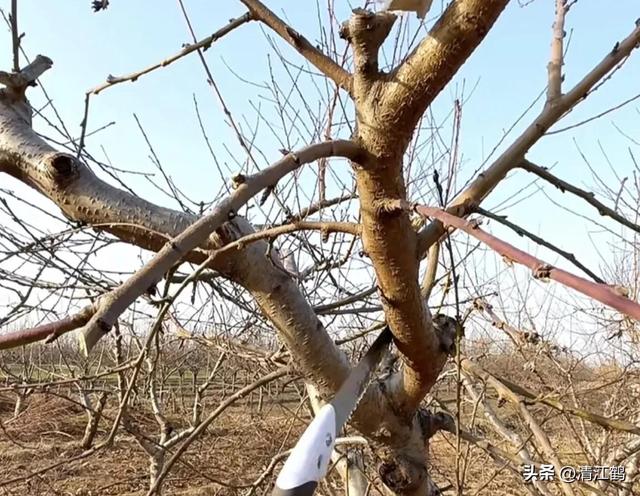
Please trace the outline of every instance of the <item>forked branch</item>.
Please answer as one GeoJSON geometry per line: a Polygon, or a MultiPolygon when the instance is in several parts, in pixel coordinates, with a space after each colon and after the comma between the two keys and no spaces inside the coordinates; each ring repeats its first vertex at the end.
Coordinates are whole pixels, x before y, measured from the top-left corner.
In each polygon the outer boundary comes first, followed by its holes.
{"type": "Polygon", "coordinates": [[[236,189],[232,194],[217,205],[211,213],[199,219],[177,236],[167,243],[151,260],[124,283],[103,298],[103,302],[82,331],[84,352],[88,353],[101,337],[110,330],[123,312],[143,293],[162,279],[164,275],[190,252],[199,246],[228,220],[233,219],[240,208],[263,189],[274,186],[284,176],[305,164],[323,157],[338,156],[355,159],[362,154],[361,149],[351,141],[332,141],[309,146],[296,153],[289,153],[269,168],[249,177],[237,176],[234,179],[236,189]]]}

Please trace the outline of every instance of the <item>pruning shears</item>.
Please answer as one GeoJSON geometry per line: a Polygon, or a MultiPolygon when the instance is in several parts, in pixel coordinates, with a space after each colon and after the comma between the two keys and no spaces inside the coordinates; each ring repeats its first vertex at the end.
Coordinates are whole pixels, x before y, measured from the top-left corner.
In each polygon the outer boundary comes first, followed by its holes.
{"type": "Polygon", "coordinates": [[[341,431],[360,401],[381,358],[392,338],[391,332],[387,326],[376,339],[358,365],[352,370],[331,401],[323,406],[301,436],[280,472],[271,496],[309,496],[313,494],[320,480],[326,475],[331,455],[335,445],[337,433],[341,431]]]}

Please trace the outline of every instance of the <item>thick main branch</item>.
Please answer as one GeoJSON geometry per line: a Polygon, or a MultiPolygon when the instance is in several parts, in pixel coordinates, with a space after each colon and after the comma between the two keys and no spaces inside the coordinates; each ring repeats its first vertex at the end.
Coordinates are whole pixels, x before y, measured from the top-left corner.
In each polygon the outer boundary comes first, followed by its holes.
{"type": "MultiPolygon", "coordinates": [[[[71,156],[58,152],[36,134],[23,114],[14,110],[15,101],[8,101],[0,91],[0,173],[7,173],[33,188],[54,202],[69,219],[93,225],[130,243],[152,251],[159,251],[171,239],[177,237],[197,221],[195,216],[160,207],[116,188],[101,180],[87,167],[71,156]]],[[[249,291],[290,351],[295,365],[308,381],[316,385],[327,396],[338,389],[350,371],[350,365],[346,357],[335,344],[294,280],[267,257],[269,242],[261,240],[235,250],[227,250],[224,256],[216,257],[213,267],[249,291]]],[[[399,471],[411,465],[411,457],[407,455],[424,446],[425,436],[418,422],[397,417],[385,391],[393,388],[393,383],[384,387],[377,382],[369,389],[353,418],[354,426],[375,441],[379,455],[393,461],[399,471]]],[[[253,232],[253,228],[243,217],[237,216],[207,238],[195,249],[184,253],[184,260],[201,264],[212,251],[253,232]]],[[[74,320],[73,324],[81,325],[86,317],[82,312],[82,321],[74,320]]],[[[346,155],[355,161],[359,155],[346,155]]]]}
{"type": "Polygon", "coordinates": [[[452,2],[429,35],[399,68],[387,76],[377,71],[377,51],[381,44],[381,35],[388,33],[394,18],[388,13],[375,14],[356,9],[350,21],[344,25],[343,32],[353,48],[355,66],[353,96],[356,105],[358,129],[357,140],[376,160],[371,163],[354,163],[361,206],[363,244],[375,270],[385,316],[404,360],[403,379],[395,401],[402,413],[410,417],[435,382],[446,358],[442,351],[442,344],[434,329],[418,282],[419,260],[419,244],[407,211],[393,207],[394,201],[406,199],[402,159],[420,116],[480,43],[509,0],[457,0],[452,2]]]}
{"type": "Polygon", "coordinates": [[[484,39],[510,0],[455,0],[449,4],[444,13],[431,30],[429,34],[416,48],[399,67],[389,74],[380,104],[385,110],[385,118],[386,130],[403,135],[409,140],[420,118],[427,108],[484,39]]]}

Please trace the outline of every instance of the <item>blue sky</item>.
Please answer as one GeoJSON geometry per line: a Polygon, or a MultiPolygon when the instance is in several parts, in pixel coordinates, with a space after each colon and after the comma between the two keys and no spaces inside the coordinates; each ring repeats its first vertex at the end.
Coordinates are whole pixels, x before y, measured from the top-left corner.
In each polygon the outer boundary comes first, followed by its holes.
{"type": "MultiPolygon", "coordinates": [[[[142,172],[154,172],[148,152],[132,114],[136,112],[163,164],[178,186],[197,200],[210,201],[223,184],[246,161],[206,80],[196,54],[138,80],[111,88],[92,99],[89,131],[114,121],[114,125],[87,140],[88,148],[102,159],[102,144],[115,166],[142,172]],[[194,112],[193,95],[197,98],[206,130],[219,160],[230,168],[221,179],[206,148],[194,112]]],[[[55,60],[53,68],[41,79],[70,130],[79,134],[85,91],[103,82],[108,74],[119,75],[141,69],[176,52],[190,37],[176,1],[113,0],[107,12],[91,13],[89,0],[20,0],[20,30],[27,33],[22,45],[30,56],[41,53],[55,60]]],[[[432,106],[433,113],[444,120],[464,83],[468,100],[463,108],[461,147],[463,161],[462,178],[469,178],[509,128],[544,88],[554,10],[552,0],[536,0],[524,8],[513,0],[489,36],[432,106]]],[[[256,109],[259,105],[269,120],[277,121],[267,91],[270,63],[278,79],[286,84],[285,74],[266,41],[269,35],[288,60],[297,65],[301,58],[257,22],[243,26],[215,44],[205,53],[226,103],[245,130],[256,122],[256,109]]],[[[553,167],[556,175],[590,189],[595,183],[578,150],[578,145],[605,181],[616,180],[599,146],[605,150],[619,177],[629,176],[633,170],[629,147],[640,157],[640,147],[619,133],[615,126],[640,142],[639,103],[635,102],[596,121],[564,133],[544,138],[529,154],[531,161],[553,167]]],[[[640,15],[638,0],[579,0],[567,18],[568,46],[565,88],[570,88],[629,32],[640,15]]],[[[518,197],[523,200],[502,213],[533,231],[542,234],[597,267],[599,260],[593,244],[611,242],[611,234],[594,234],[594,227],[563,211],[541,193],[530,187],[518,197]]],[[[581,121],[640,93],[640,53],[634,53],[630,61],[600,90],[567,117],[558,127],[581,121]]],[[[199,39],[207,35],[246,11],[239,1],[184,0],[199,39]]],[[[315,2],[265,0],[267,4],[313,42],[319,40],[318,8],[315,2]]],[[[495,206],[532,181],[532,177],[520,172],[498,189],[485,206],[495,206]]],[[[279,145],[263,124],[256,140],[266,156],[259,156],[262,167],[279,157],[279,145]]],[[[143,197],[167,206],[177,206],[137,175],[126,179],[143,197]]],[[[0,32],[0,67],[11,68],[10,34],[4,27],[0,32]]],[[[591,216],[592,210],[545,187],[547,193],[570,208],[591,216]]],[[[520,122],[498,150],[504,149],[541,107],[542,101],[520,122]]],[[[317,104],[317,93],[309,77],[300,85],[310,105],[317,104]]],[[[345,20],[355,3],[335,0],[337,20],[345,20]]],[[[524,248],[533,246],[496,227],[495,231],[524,248]]],[[[436,1],[426,25],[430,26],[442,8],[442,2],[436,1]]],[[[22,186],[2,175],[1,184],[24,192],[22,186]]],[[[32,90],[29,96],[36,107],[45,102],[37,90],[32,90]]],[[[425,36],[426,30],[412,18],[408,21],[425,36]]],[[[0,6],[7,12],[10,1],[0,0],[0,6]]],[[[535,249],[552,262],[557,257],[535,249]]],[[[53,132],[40,124],[39,129],[55,137],[53,132]]],[[[298,137],[293,146],[308,144],[298,137]]],[[[345,167],[338,174],[350,174],[345,167]]]]}
{"type": "MultiPolygon", "coordinates": [[[[176,1],[153,2],[113,0],[108,11],[93,15],[86,1],[44,2],[40,0],[20,0],[20,28],[27,33],[23,45],[29,54],[42,53],[54,59],[54,67],[42,80],[71,130],[77,131],[81,120],[84,91],[102,82],[108,74],[117,75],[140,69],[173,53],[190,39],[176,1]]],[[[136,82],[109,89],[91,101],[90,129],[114,121],[117,125],[87,141],[89,145],[103,144],[115,164],[143,170],[149,166],[147,151],[131,113],[137,113],[164,164],[183,187],[201,199],[210,199],[210,188],[220,179],[213,173],[209,184],[203,184],[201,175],[211,173],[210,162],[193,110],[193,93],[197,96],[213,147],[224,156],[223,143],[235,151],[235,141],[207,84],[197,56],[193,55],[136,82]]],[[[462,81],[475,91],[463,110],[462,152],[473,170],[498,139],[544,87],[549,50],[550,28],[553,18],[553,1],[537,0],[524,9],[514,0],[489,36],[433,107],[446,113],[462,81]]],[[[249,102],[257,103],[266,92],[241,82],[224,66],[228,64],[235,73],[258,83],[269,84],[264,30],[258,23],[250,23],[215,44],[206,55],[230,110],[253,121],[255,113],[249,102]]],[[[576,81],[620,39],[630,32],[640,11],[637,0],[615,0],[616,8],[603,13],[600,0],[580,0],[569,16],[567,30],[571,36],[565,70],[567,87],[576,81]]],[[[604,142],[617,139],[611,120],[631,134],[639,127],[634,104],[593,124],[556,137],[548,137],[532,151],[532,157],[549,166],[558,161],[557,174],[570,174],[575,167],[574,137],[589,150],[596,136],[604,142]]],[[[616,77],[568,119],[576,122],[635,94],[640,76],[637,54],[616,77]]],[[[190,1],[186,1],[198,37],[203,37],[225,24],[228,19],[242,14],[245,8],[237,1],[190,1]]],[[[288,1],[267,3],[313,41],[319,37],[315,2],[288,1]]],[[[350,7],[347,1],[336,1],[338,19],[346,19],[350,7]]],[[[293,63],[299,61],[298,55],[278,40],[278,46],[293,63]]],[[[10,67],[10,50],[0,52],[0,65],[10,67]]],[[[9,46],[9,32],[2,30],[2,46],[9,46]]],[[[432,14],[440,12],[439,2],[434,2],[432,14]]],[[[7,10],[9,1],[3,0],[0,4],[7,10]]]]}

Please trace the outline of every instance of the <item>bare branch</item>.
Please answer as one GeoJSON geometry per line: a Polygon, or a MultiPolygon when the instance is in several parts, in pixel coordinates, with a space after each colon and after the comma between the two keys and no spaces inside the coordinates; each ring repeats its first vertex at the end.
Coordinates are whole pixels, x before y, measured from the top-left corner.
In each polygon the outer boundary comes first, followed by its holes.
{"type": "Polygon", "coordinates": [[[262,386],[291,373],[290,367],[283,367],[265,375],[254,382],[242,388],[227,398],[196,427],[189,435],[165,464],[161,472],[157,477],[154,483],[147,493],[148,496],[154,495],[173,466],[192,443],[195,440],[208,428],[211,423],[221,415],[233,404],[238,400],[246,396],[254,390],[262,386]]]}
{"type": "MultiPolygon", "coordinates": [[[[570,110],[587,97],[589,91],[634,50],[640,42],[640,23],[634,27],[630,35],[617,45],[617,49],[607,53],[600,63],[567,93],[559,98],[554,106],[546,106],[533,122],[493,164],[484,171],[455,199],[447,210],[451,214],[458,216],[464,216],[471,212],[474,204],[479,204],[502,180],[513,169],[519,166],[525,155],[534,144],[561,118],[570,110]]],[[[444,234],[444,229],[440,221],[434,221],[422,230],[419,237],[419,252],[422,257],[428,248],[444,234]]]]}
{"type": "Polygon", "coordinates": [[[21,38],[19,34],[18,27],[18,11],[17,0],[11,0],[11,13],[10,17],[11,23],[12,40],[13,62],[13,72],[16,73],[20,72],[19,56],[20,50],[20,44],[21,38]]]}
{"type": "Polygon", "coordinates": [[[408,141],[413,133],[416,124],[426,109],[483,40],[510,0],[458,0],[450,3],[444,13],[431,30],[429,34],[405,60],[402,64],[389,74],[385,86],[381,100],[382,106],[387,109],[385,129],[394,129],[394,133],[402,134],[404,139],[408,141]]]}
{"type": "Polygon", "coordinates": [[[76,314],[65,318],[55,322],[46,324],[29,329],[19,331],[0,334],[0,350],[13,348],[45,340],[51,342],[63,334],[74,330],[86,324],[95,312],[97,307],[96,303],[85,307],[76,314]]]}
{"type": "Polygon", "coordinates": [[[402,158],[417,123],[427,107],[480,43],[509,0],[460,0],[452,3],[428,36],[400,67],[387,76],[378,69],[378,52],[396,17],[388,12],[375,14],[357,8],[348,22],[344,24],[340,34],[350,42],[353,49],[355,67],[353,95],[358,123],[358,141],[376,160],[368,163],[354,162],[358,192],[361,204],[363,246],[374,267],[386,320],[394,335],[396,344],[404,359],[402,386],[396,392],[395,402],[407,417],[413,415],[425,394],[434,384],[446,358],[439,335],[434,329],[418,281],[419,265],[408,253],[417,253],[416,234],[406,211],[387,207],[397,200],[406,200],[406,191],[402,169],[402,158]]]}
{"type": "Polygon", "coordinates": [[[200,49],[207,50],[211,45],[230,32],[248,22],[252,21],[253,17],[250,13],[246,13],[235,19],[230,20],[228,24],[207,37],[195,43],[187,45],[181,50],[175,54],[166,58],[160,62],[149,66],[141,70],[122,76],[109,76],[106,82],[91,89],[87,93],[96,95],[108,88],[127,81],[134,82],[143,76],[157,69],[163,68],[184,57],[200,49]]]}
{"type": "Polygon", "coordinates": [[[342,25],[340,31],[340,36],[348,41],[352,48],[354,55],[355,66],[354,81],[354,94],[363,96],[382,75],[379,71],[378,53],[389,33],[396,19],[396,15],[385,13],[376,14],[363,9],[355,9],[351,18],[342,25]]]}
{"type": "MultiPolygon", "coordinates": [[[[48,344],[63,334],[70,332],[86,325],[98,310],[107,311],[97,302],[84,308],[76,315],[62,319],[56,322],[21,331],[0,334],[0,350],[13,348],[24,345],[46,340],[48,344]]],[[[318,230],[325,233],[338,232],[344,232],[355,235],[359,235],[359,227],[355,224],[344,222],[299,222],[291,224],[287,224],[244,236],[214,251],[208,260],[212,262],[226,254],[240,251],[247,245],[261,240],[274,238],[283,234],[304,230],[318,230]]],[[[107,298],[116,298],[115,294],[110,294],[107,298]]],[[[88,328],[82,332],[91,332],[88,328]]]]}
{"type": "Polygon", "coordinates": [[[303,36],[287,24],[258,0],[239,0],[244,4],[255,19],[260,21],[277,33],[282,39],[288,43],[312,64],[326,76],[333,80],[339,87],[349,92],[351,91],[351,75],[334,61],[315,47],[303,36]]]}
{"type": "Polygon", "coordinates": [[[0,84],[4,85],[22,98],[27,87],[33,85],[38,78],[46,71],[51,68],[53,64],[52,60],[47,57],[39,54],[31,63],[18,72],[8,73],[4,71],[0,71],[0,84]]]}
{"type": "Polygon", "coordinates": [[[551,46],[551,58],[548,67],[547,105],[553,105],[562,96],[562,71],[564,51],[563,42],[565,35],[564,27],[567,10],[567,0],[556,0],[556,14],[553,26],[553,38],[551,46]]]}
{"type": "MultiPolygon", "coordinates": [[[[486,439],[480,438],[465,430],[461,430],[460,433],[462,439],[477,446],[488,453],[495,461],[500,462],[505,461],[513,463],[517,467],[521,467],[522,463],[519,456],[506,451],[493,444],[486,439]]],[[[594,494],[600,496],[607,496],[606,494],[596,487],[588,483],[578,479],[577,483],[594,494]]],[[[455,429],[450,429],[449,432],[455,435],[455,429]]],[[[541,464],[535,463],[532,464],[538,468],[539,468],[541,464]]]]}
{"type": "Polygon", "coordinates": [[[503,216],[495,214],[480,207],[476,207],[474,210],[478,213],[486,217],[490,218],[503,225],[511,229],[520,236],[523,236],[548,249],[558,254],[570,262],[592,278],[595,282],[603,284],[606,282],[583,264],[579,262],[573,253],[570,253],[558,247],[512,222],[507,219],[507,216],[503,216]]]}
{"type": "Polygon", "coordinates": [[[525,159],[519,165],[519,167],[538,176],[551,184],[564,193],[569,192],[581,198],[591,205],[595,207],[600,215],[609,217],[639,234],[640,232],[640,225],[634,223],[630,221],[623,216],[601,202],[595,199],[595,194],[581,189],[569,183],[558,178],[552,174],[545,168],[537,165],[525,159]]]}
{"type": "Polygon", "coordinates": [[[310,146],[295,153],[290,153],[270,167],[252,176],[236,176],[235,183],[236,189],[230,196],[218,204],[212,213],[199,219],[168,243],[141,269],[133,276],[103,299],[99,309],[85,326],[82,332],[82,346],[87,354],[102,336],[111,329],[119,317],[141,294],[161,280],[165,273],[181,260],[191,251],[199,246],[226,221],[234,218],[238,210],[249,200],[263,189],[274,186],[282,177],[303,165],[321,157],[336,156],[355,158],[363,152],[352,141],[333,141],[310,146]]]}
{"type": "MultiPolygon", "coordinates": [[[[34,188],[54,202],[68,218],[95,225],[125,241],[153,251],[160,251],[168,240],[179,235],[197,220],[195,216],[160,207],[112,186],[99,179],[92,171],[67,154],[58,152],[36,135],[25,120],[6,102],[0,101],[0,172],[5,172],[34,188]]],[[[269,245],[264,240],[252,244],[230,257],[223,257],[215,267],[251,293],[265,316],[271,321],[290,350],[297,366],[326,394],[337,389],[349,373],[349,362],[329,336],[295,281],[283,271],[264,258],[269,245]]],[[[200,248],[187,253],[185,259],[198,265],[208,259],[205,250],[214,250],[226,242],[254,231],[250,224],[240,216],[236,216],[222,235],[211,235],[200,248]]],[[[374,432],[379,428],[369,412],[384,408],[379,389],[374,389],[360,402],[365,415],[354,414],[354,418],[362,432],[374,432]]],[[[411,426],[397,422],[389,427],[401,440],[411,435],[411,426]]],[[[282,160],[292,166],[290,157],[282,160]]],[[[244,179],[240,175],[236,181],[244,179]]]]}
{"type": "Polygon", "coordinates": [[[633,301],[623,296],[611,286],[592,282],[545,263],[533,256],[528,254],[480,229],[477,225],[463,219],[454,216],[442,210],[417,205],[416,211],[427,217],[436,218],[446,226],[450,226],[463,231],[482,242],[504,257],[515,262],[529,267],[532,271],[535,278],[544,279],[551,279],[556,281],[619,311],[635,319],[640,321],[640,304],[633,301]]]}
{"type": "Polygon", "coordinates": [[[428,263],[421,286],[421,293],[426,302],[429,300],[431,293],[436,283],[437,272],[439,261],[440,243],[436,243],[429,249],[428,259],[428,263]]]}
{"type": "Polygon", "coordinates": [[[496,377],[485,370],[477,364],[470,360],[464,359],[462,363],[463,368],[468,372],[494,387],[499,394],[505,399],[514,403],[521,401],[517,395],[521,396],[531,402],[543,404],[558,411],[579,417],[597,425],[605,429],[615,430],[640,435],[640,426],[631,423],[623,420],[605,417],[583,409],[569,406],[547,395],[542,395],[536,394],[518,385],[503,378],[496,377]]]}

